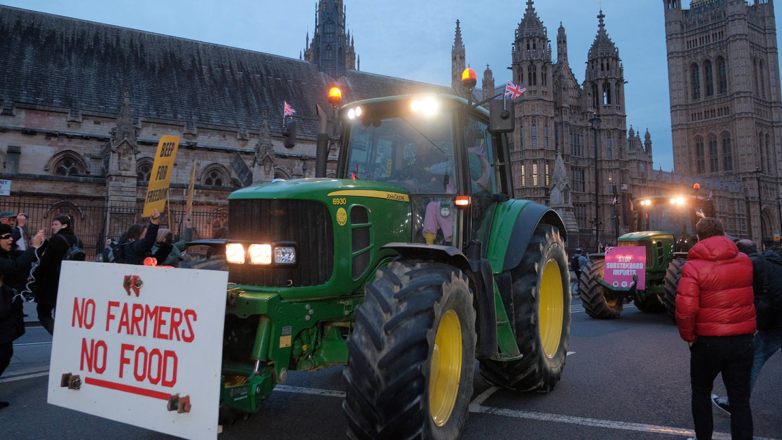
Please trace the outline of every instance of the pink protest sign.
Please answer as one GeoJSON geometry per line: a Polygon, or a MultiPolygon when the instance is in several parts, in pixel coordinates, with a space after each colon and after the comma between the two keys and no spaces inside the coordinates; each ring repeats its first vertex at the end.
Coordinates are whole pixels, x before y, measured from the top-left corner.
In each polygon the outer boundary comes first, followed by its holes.
{"type": "Polygon", "coordinates": [[[645,290],[645,276],[646,248],[642,246],[629,246],[627,247],[613,247],[605,254],[605,262],[604,281],[612,286],[620,288],[628,288],[632,286],[633,282],[633,275],[637,276],[637,290],[645,290]]]}

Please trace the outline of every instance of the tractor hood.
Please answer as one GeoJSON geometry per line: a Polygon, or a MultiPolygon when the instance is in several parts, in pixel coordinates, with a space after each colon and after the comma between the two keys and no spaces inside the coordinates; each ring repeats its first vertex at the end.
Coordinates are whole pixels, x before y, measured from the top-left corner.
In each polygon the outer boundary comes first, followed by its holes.
{"type": "Polygon", "coordinates": [[[274,182],[246,188],[236,191],[229,196],[229,200],[256,199],[279,199],[322,200],[328,197],[359,197],[381,199],[397,202],[409,202],[409,192],[401,187],[381,182],[326,178],[307,178],[274,182]]]}
{"type": "Polygon", "coordinates": [[[625,234],[618,238],[618,241],[636,241],[649,240],[662,237],[669,237],[673,235],[672,233],[664,231],[646,231],[642,232],[637,232],[625,234]]]}

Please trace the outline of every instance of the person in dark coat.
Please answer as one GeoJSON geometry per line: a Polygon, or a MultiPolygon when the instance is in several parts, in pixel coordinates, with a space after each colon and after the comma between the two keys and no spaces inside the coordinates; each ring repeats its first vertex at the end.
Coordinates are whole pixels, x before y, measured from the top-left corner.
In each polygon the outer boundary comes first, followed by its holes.
{"type": "MultiPolygon", "coordinates": [[[[12,259],[12,247],[13,241],[12,228],[8,225],[0,224],[0,377],[9,364],[13,354],[13,341],[22,336],[25,332],[23,313],[23,300],[17,293],[23,284],[32,262],[35,258],[35,250],[43,241],[43,235],[42,231],[33,238],[28,250],[20,254],[16,259],[12,259]]],[[[0,409],[9,406],[8,402],[0,401],[0,409]]]]}
{"type": "Polygon", "coordinates": [[[81,245],[81,241],[76,236],[73,231],[71,218],[66,215],[59,215],[52,220],[52,237],[44,243],[43,255],[39,254],[40,264],[32,271],[32,275],[35,280],[33,292],[37,303],[37,314],[42,326],[51,334],[53,334],[54,320],[52,313],[56,305],[59,284],[61,264],[70,247],[75,244],[81,245]]]}
{"type": "Polygon", "coordinates": [[[124,236],[123,247],[124,264],[142,265],[145,258],[149,256],[157,238],[159,227],[160,213],[158,210],[154,210],[150,218],[150,225],[146,228],[141,224],[136,224],[131,226],[124,236]]]}
{"type": "Polygon", "coordinates": [[[732,405],[731,424],[732,439],[751,440],[753,436],[753,423],[750,405],[750,377],[753,361],[753,335],[756,329],[756,315],[753,300],[753,266],[749,256],[739,252],[737,247],[725,234],[721,222],[713,218],[704,218],[697,223],[696,228],[699,242],[690,249],[677,290],[676,303],[676,319],[681,337],[690,344],[691,405],[697,439],[711,439],[713,432],[713,420],[711,394],[714,379],[721,373],[732,405]]]}
{"type": "MultiPolygon", "coordinates": [[[[782,302],[782,259],[777,253],[770,249],[765,251],[762,255],[758,253],[756,244],[750,240],[740,240],[737,244],[738,249],[748,255],[753,263],[753,280],[754,302],[757,315],[757,330],[754,340],[754,356],[750,380],[750,389],[753,390],[758,376],[766,361],[778,351],[782,350],[782,311],[778,310],[782,302]]],[[[715,405],[727,413],[731,413],[729,398],[712,395],[712,400],[715,405]]]]}

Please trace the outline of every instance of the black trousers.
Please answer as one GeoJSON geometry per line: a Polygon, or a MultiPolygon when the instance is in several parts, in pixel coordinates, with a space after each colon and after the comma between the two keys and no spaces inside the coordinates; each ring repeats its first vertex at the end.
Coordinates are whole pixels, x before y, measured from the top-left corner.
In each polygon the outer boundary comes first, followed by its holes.
{"type": "Polygon", "coordinates": [[[5,343],[0,343],[0,377],[6,368],[10,363],[11,359],[13,355],[13,342],[9,342],[5,343]]]}
{"type": "Polygon", "coordinates": [[[721,372],[731,407],[731,427],[732,439],[751,440],[753,436],[753,424],[750,406],[750,379],[754,356],[753,343],[753,335],[741,335],[737,336],[715,337],[700,336],[691,348],[692,410],[697,440],[711,440],[713,432],[713,421],[711,395],[714,379],[721,372]]]}
{"type": "Polygon", "coordinates": [[[38,303],[36,308],[38,317],[41,324],[49,333],[53,335],[54,325],[54,319],[52,313],[54,307],[39,303],[38,303]]]}

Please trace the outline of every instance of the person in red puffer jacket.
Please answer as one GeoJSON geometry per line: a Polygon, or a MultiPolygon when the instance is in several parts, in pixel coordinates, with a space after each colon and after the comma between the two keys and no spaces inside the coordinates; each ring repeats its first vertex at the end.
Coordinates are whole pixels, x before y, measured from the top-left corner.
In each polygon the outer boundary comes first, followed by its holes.
{"type": "Polygon", "coordinates": [[[713,427],[711,396],[714,378],[721,372],[731,405],[731,423],[732,439],[752,439],[753,431],[752,416],[749,403],[750,393],[750,378],[753,361],[753,336],[756,329],[756,315],[753,303],[753,265],[748,256],[739,252],[736,245],[726,237],[721,223],[715,218],[704,218],[695,226],[699,241],[688,253],[687,262],[683,267],[676,298],[676,319],[681,337],[690,344],[691,358],[690,369],[692,393],[692,410],[697,440],[712,439],[713,427]]]}

